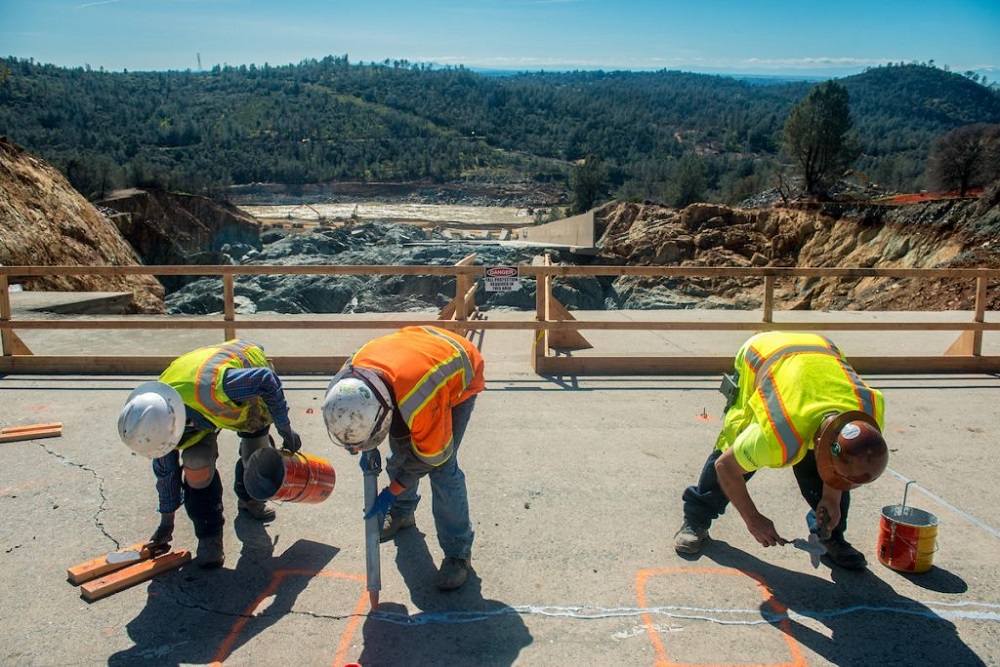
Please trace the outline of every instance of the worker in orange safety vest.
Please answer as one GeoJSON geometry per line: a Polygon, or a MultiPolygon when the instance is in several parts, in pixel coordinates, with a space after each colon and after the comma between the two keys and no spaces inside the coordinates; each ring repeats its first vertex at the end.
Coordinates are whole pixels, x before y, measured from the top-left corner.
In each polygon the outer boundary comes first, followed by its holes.
{"type": "Polygon", "coordinates": [[[431,484],[432,508],[439,545],[445,554],[435,582],[440,590],[452,590],[463,586],[468,574],[474,533],[470,518],[465,476],[458,463],[458,452],[479,393],[485,388],[483,359],[477,348],[467,339],[445,329],[431,326],[411,326],[372,340],[355,352],[330,382],[322,407],[325,424],[332,442],[355,454],[375,448],[388,436],[391,451],[386,468],[391,483],[379,493],[372,507],[366,508],[365,519],[377,516],[381,524],[380,542],[392,539],[398,531],[415,525],[419,480],[426,476],[431,484]]]}

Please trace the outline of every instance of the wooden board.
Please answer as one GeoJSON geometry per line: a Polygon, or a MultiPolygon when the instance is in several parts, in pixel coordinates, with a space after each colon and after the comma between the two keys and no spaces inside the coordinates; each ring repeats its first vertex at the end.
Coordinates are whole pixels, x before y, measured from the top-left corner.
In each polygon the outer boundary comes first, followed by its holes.
{"type": "Polygon", "coordinates": [[[152,578],[158,574],[177,568],[191,561],[192,557],[191,552],[185,549],[179,549],[153,559],[139,562],[95,580],[84,583],[81,587],[81,596],[88,601],[94,601],[110,595],[152,578]]]}
{"type": "Polygon", "coordinates": [[[51,437],[58,437],[62,435],[62,423],[48,423],[46,424],[41,424],[5,427],[0,430],[0,442],[10,442],[51,437]]]}
{"type": "MultiPolygon", "coordinates": [[[[133,564],[136,561],[121,563],[108,563],[106,554],[89,561],[72,566],[67,571],[68,580],[75,585],[91,580],[133,564]]],[[[134,545],[121,549],[121,551],[140,551],[140,558],[149,559],[149,552],[143,549],[148,542],[141,542],[134,545]]]]}

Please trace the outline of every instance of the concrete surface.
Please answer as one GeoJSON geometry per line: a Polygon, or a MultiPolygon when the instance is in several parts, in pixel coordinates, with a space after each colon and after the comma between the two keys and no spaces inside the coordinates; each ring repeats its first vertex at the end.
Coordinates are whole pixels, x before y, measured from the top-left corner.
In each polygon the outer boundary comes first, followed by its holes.
{"type": "MultiPolygon", "coordinates": [[[[480,341],[487,364],[487,382],[460,453],[475,526],[474,573],[461,591],[439,594],[432,582],[440,557],[426,487],[415,528],[382,546],[382,605],[369,614],[365,585],[362,475],[356,460],[329,443],[319,410],[327,377],[284,377],[287,394],[306,452],[329,459],[338,475],[335,493],[323,504],[280,504],[276,521],[264,526],[237,514],[231,484],[238,440],[231,432],[219,436],[227,521],[225,569],[205,572],[191,565],[90,604],[66,578],[67,567],[148,538],[158,521],[150,463],[126,450],[116,435],[116,416],[131,387],[151,377],[0,377],[0,426],[62,421],[62,437],[0,444],[0,566],[3,570],[0,663],[12,665],[366,665],[965,665],[1000,665],[1000,519],[996,516],[999,377],[920,375],[867,377],[886,396],[890,467],[882,479],[854,493],[848,538],[868,555],[869,570],[858,573],[810,565],[808,555],[791,547],[761,548],[732,511],[718,520],[700,557],[679,557],[670,545],[681,518],[681,492],[695,480],[720,426],[723,402],[716,377],[538,377],[529,370],[528,332],[487,331],[480,341]],[[908,503],[940,518],[931,571],[907,575],[877,561],[881,508],[899,504],[910,480],[908,503]]],[[[763,471],[750,482],[750,493],[786,538],[806,537],[805,508],[789,471],[763,471]]],[[[348,342],[323,334],[268,331],[269,342],[292,354],[340,353],[348,342]]],[[[80,346],[106,351],[158,343],[151,333],[76,332],[80,346]]],[[[704,343],[695,332],[661,332],[644,338],[642,345],[698,350],[704,343]]],[[[161,339],[158,350],[194,348],[210,331],[161,339]]],[[[194,549],[190,522],[180,513],[173,546],[194,549]]],[[[907,349],[915,355],[941,353],[941,341],[916,339],[907,349]]],[[[724,342],[735,351],[745,334],[733,331],[724,342]]],[[[846,334],[832,337],[850,352],[846,334]]]]}

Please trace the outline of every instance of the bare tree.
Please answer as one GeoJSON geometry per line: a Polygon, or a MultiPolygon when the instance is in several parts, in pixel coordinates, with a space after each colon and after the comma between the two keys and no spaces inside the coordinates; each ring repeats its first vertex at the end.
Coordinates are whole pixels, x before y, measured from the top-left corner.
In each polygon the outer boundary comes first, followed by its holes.
{"type": "Polygon", "coordinates": [[[938,137],[931,149],[928,158],[928,180],[935,188],[943,190],[958,190],[962,197],[972,188],[985,186],[1000,177],[1000,125],[994,124],[977,123],[956,128],[938,137]]]}

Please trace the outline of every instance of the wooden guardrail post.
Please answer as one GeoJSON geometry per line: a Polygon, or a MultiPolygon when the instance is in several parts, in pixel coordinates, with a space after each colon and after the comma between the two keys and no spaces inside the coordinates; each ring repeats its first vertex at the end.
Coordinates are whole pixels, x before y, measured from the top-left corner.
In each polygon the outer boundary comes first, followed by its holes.
{"type": "MultiPolygon", "coordinates": [[[[981,356],[983,333],[981,329],[962,331],[945,353],[946,356],[952,355],[965,356],[981,356]]],[[[985,307],[987,296],[987,284],[988,280],[986,276],[977,276],[976,283],[975,308],[973,321],[977,323],[985,323],[985,307]]]]}
{"type": "Polygon", "coordinates": [[[771,323],[773,319],[774,290],[775,278],[773,275],[766,275],[764,281],[764,290],[762,311],[762,321],[765,323],[771,323]]]}
{"type": "Polygon", "coordinates": [[[222,277],[224,289],[224,321],[228,323],[234,323],[233,326],[226,326],[224,332],[225,340],[231,340],[236,338],[235,317],[235,304],[234,275],[231,273],[224,273],[222,277]]]}

